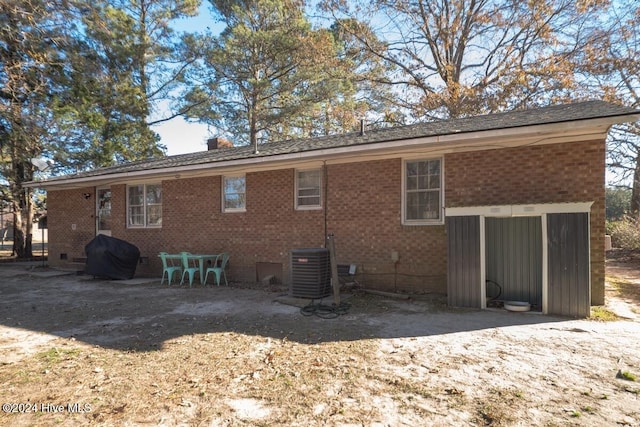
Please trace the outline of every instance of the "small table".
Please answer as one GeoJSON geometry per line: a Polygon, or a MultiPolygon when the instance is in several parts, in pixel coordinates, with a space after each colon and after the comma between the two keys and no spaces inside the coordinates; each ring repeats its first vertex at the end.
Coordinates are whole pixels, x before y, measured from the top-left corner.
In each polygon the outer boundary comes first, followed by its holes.
{"type": "Polygon", "coordinates": [[[211,267],[216,265],[219,254],[188,254],[188,260],[197,260],[199,268],[199,277],[200,281],[204,286],[204,267],[205,261],[210,260],[211,262],[211,267]]]}
{"type": "MultiPolygon", "coordinates": [[[[188,254],[187,257],[188,261],[198,261],[199,273],[199,279],[201,284],[204,284],[203,280],[204,278],[204,269],[205,261],[210,260],[213,267],[217,262],[218,258],[221,254],[188,254]]],[[[167,254],[166,259],[169,260],[179,260],[182,264],[182,254],[180,253],[178,254],[167,254]]],[[[183,265],[183,268],[188,267],[183,265]]]]}

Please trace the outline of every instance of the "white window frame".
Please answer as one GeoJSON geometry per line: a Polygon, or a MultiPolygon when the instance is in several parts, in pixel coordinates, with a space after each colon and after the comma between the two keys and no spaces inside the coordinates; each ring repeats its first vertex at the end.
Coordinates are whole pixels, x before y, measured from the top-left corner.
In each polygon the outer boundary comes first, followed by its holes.
{"type": "MultiPolygon", "coordinates": [[[[322,209],[322,189],[323,181],[322,172],[322,168],[310,168],[306,169],[295,169],[295,192],[294,196],[295,202],[295,210],[315,210],[322,209]],[[300,199],[301,197],[299,193],[300,189],[299,176],[300,173],[309,172],[313,171],[317,171],[319,176],[318,185],[318,196],[319,203],[311,205],[305,204],[300,204],[300,199]]],[[[316,197],[314,196],[301,196],[304,197],[316,197]]]]}
{"type": "Polygon", "coordinates": [[[423,158],[411,158],[403,159],[402,166],[402,186],[401,205],[402,225],[440,225],[444,224],[444,161],[444,157],[423,158]],[[438,214],[438,218],[432,219],[407,219],[406,205],[407,201],[407,164],[415,162],[427,162],[430,161],[440,161],[440,176],[439,199],[440,209],[438,214]]]}
{"type": "MultiPolygon", "coordinates": [[[[221,202],[222,212],[228,213],[231,212],[246,212],[246,202],[247,204],[246,195],[247,191],[246,174],[238,174],[236,175],[223,175],[221,182],[222,186],[221,193],[221,202]],[[227,179],[237,179],[242,178],[244,182],[244,194],[244,206],[237,208],[226,208],[226,197],[227,196],[226,189],[226,183],[227,179]]],[[[234,193],[237,194],[242,194],[240,193],[234,193]]]]}
{"type": "Polygon", "coordinates": [[[162,228],[162,207],[163,203],[162,190],[162,186],[161,182],[148,182],[150,183],[130,184],[126,185],[126,218],[127,228],[135,229],[148,228],[162,228]],[[143,224],[131,224],[131,210],[130,189],[134,187],[142,187],[143,201],[142,205],[134,205],[137,206],[142,206],[143,216],[143,224]],[[160,204],[149,204],[147,200],[147,186],[159,186],[161,190],[160,195],[160,204]],[[148,210],[150,206],[160,206],[160,224],[149,224],[149,219],[148,210]]]}

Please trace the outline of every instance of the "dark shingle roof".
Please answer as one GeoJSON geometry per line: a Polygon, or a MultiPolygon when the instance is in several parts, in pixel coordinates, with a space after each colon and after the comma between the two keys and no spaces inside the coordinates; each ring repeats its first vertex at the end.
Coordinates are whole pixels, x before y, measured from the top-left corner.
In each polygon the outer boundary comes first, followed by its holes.
{"type": "Polygon", "coordinates": [[[486,115],[421,123],[405,126],[366,131],[363,136],[358,132],[261,144],[257,155],[251,146],[244,146],[170,156],[158,159],[147,159],[104,168],[95,169],[61,177],[50,178],[47,182],[54,182],[59,179],[68,179],[116,174],[136,171],[183,167],[202,164],[212,164],[228,161],[257,158],[318,150],[428,137],[522,127],[527,126],[639,114],[640,111],[627,107],[622,107],[601,101],[589,101],[577,103],[553,106],[530,110],[499,113],[486,115]]]}

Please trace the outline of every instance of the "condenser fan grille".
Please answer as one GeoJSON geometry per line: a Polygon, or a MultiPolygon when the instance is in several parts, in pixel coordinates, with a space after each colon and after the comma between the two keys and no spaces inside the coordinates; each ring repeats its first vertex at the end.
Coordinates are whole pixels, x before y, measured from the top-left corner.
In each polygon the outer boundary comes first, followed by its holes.
{"type": "Polygon", "coordinates": [[[330,271],[330,259],[328,249],[320,248],[315,248],[311,249],[297,249],[291,250],[291,287],[290,292],[292,296],[302,298],[317,299],[325,297],[331,294],[330,271]]]}

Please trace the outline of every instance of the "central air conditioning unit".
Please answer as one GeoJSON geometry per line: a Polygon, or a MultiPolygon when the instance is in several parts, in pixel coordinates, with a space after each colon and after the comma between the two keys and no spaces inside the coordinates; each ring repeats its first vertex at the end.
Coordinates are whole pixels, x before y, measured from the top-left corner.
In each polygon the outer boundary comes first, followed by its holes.
{"type": "Polygon", "coordinates": [[[319,299],[331,295],[331,275],[329,250],[324,248],[312,248],[310,249],[293,249],[290,254],[291,276],[291,282],[290,294],[294,297],[314,299],[319,299]]]}

